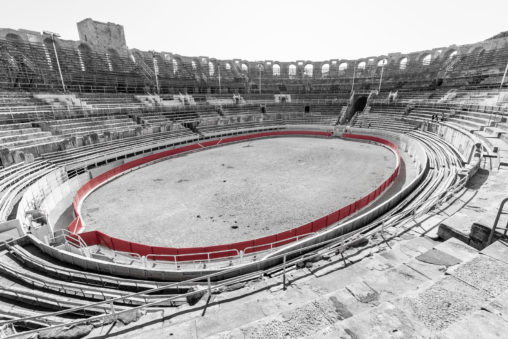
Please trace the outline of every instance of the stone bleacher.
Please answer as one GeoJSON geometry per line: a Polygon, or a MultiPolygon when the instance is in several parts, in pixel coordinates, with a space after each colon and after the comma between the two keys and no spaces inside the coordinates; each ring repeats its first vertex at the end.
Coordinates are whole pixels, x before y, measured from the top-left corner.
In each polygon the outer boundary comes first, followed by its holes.
{"type": "Polygon", "coordinates": [[[72,137],[79,138],[88,136],[94,134],[96,134],[99,139],[115,139],[127,136],[131,136],[136,134],[136,131],[139,127],[131,118],[126,115],[111,115],[107,116],[103,116],[76,118],[69,119],[51,120],[46,121],[42,124],[47,129],[60,136],[69,138],[72,137]]]}
{"type": "Polygon", "coordinates": [[[36,157],[43,153],[62,149],[64,138],[60,136],[56,136],[47,131],[43,131],[38,127],[33,127],[32,123],[19,123],[15,124],[0,124],[0,159],[4,166],[23,161],[28,161],[28,158],[36,157]],[[32,154],[29,157],[28,153],[32,154]]]}
{"type": "Polygon", "coordinates": [[[403,106],[395,105],[397,106],[377,106],[375,105],[370,107],[370,111],[368,110],[358,115],[352,122],[352,127],[368,128],[388,130],[402,133],[406,133],[416,128],[416,126],[407,122],[403,121],[403,114],[404,110],[403,106]]]}
{"type": "Polygon", "coordinates": [[[134,109],[144,107],[134,96],[129,94],[109,93],[105,94],[89,93],[82,93],[78,95],[82,101],[94,108],[100,109],[123,108],[129,108],[134,109]]]}

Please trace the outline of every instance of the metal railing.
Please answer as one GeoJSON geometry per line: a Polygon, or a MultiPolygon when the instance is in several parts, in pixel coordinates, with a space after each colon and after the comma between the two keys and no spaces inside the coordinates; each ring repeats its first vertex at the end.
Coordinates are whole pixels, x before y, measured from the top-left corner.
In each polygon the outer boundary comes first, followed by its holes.
{"type": "Polygon", "coordinates": [[[497,230],[503,230],[502,237],[506,237],[508,230],[508,221],[507,223],[504,227],[500,227],[498,224],[500,220],[502,215],[507,215],[508,213],[508,212],[505,212],[505,206],[507,202],[508,204],[508,198],[506,198],[502,200],[498,209],[494,223],[490,232],[489,237],[487,242],[487,246],[491,244],[492,244],[496,231],[497,230]]]}
{"type": "MultiPolygon", "coordinates": [[[[256,271],[250,274],[242,276],[242,280],[251,277],[257,277],[267,272],[274,272],[281,269],[283,273],[283,287],[285,287],[286,281],[286,269],[300,262],[303,262],[321,254],[324,251],[311,251],[319,249],[332,251],[341,255],[343,260],[345,260],[344,251],[348,248],[348,244],[356,240],[365,238],[369,236],[374,236],[380,232],[384,232],[387,226],[401,223],[402,218],[409,220],[414,219],[414,205],[408,210],[404,210],[389,216],[394,221],[388,224],[384,221],[386,217],[381,218],[381,221],[377,220],[350,233],[339,237],[314,244],[304,248],[294,250],[290,252],[273,256],[268,260],[282,260],[282,264],[260,271],[256,271]],[[378,225],[382,221],[383,226],[377,229],[372,226],[378,225]],[[303,257],[291,258],[292,255],[303,255],[303,257]],[[363,233],[367,230],[367,234],[363,233]]],[[[103,321],[104,318],[113,316],[114,319],[123,313],[138,309],[145,309],[149,307],[155,306],[161,302],[154,302],[145,304],[137,307],[111,314],[96,316],[90,318],[72,321],[68,323],[51,326],[51,328],[56,328],[73,325],[103,321]]],[[[210,282],[212,278],[231,273],[240,268],[232,268],[223,271],[192,279],[186,280],[185,283],[207,280],[209,293],[216,289],[235,283],[238,280],[232,280],[212,286],[210,282]]],[[[113,302],[135,296],[138,294],[131,294],[125,296],[64,311],[54,312],[46,316],[53,316],[62,315],[73,311],[103,304],[110,303],[111,307],[114,313],[113,302]]],[[[45,314],[21,319],[11,320],[0,322],[0,325],[44,318],[45,314]]],[[[185,282],[171,284],[144,292],[145,293],[160,291],[177,286],[185,282]]],[[[203,292],[203,288],[199,290],[170,297],[166,300],[187,296],[203,292]]],[[[369,248],[380,244],[389,240],[382,236],[383,241],[370,245],[369,248]]],[[[41,329],[21,333],[18,335],[25,335],[41,331],[41,329]]],[[[427,202],[424,198],[417,202],[416,206],[420,206],[427,202]]],[[[460,186],[460,182],[455,185],[450,187],[456,189],[460,186]]],[[[442,177],[437,177],[433,180],[441,181],[442,177]]],[[[413,200],[413,196],[405,199],[413,200]]],[[[423,210],[419,213],[424,214],[423,210]]],[[[394,234],[392,238],[397,237],[394,234]]]]}

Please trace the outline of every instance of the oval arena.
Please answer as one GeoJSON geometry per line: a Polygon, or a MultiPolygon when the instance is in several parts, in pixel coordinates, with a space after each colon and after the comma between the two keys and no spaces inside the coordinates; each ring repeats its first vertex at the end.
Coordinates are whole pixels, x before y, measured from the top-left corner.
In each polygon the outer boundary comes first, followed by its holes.
{"type": "Polygon", "coordinates": [[[216,58],[128,48],[122,25],[86,19],[78,23],[79,40],[67,40],[54,33],[0,28],[0,338],[448,338],[504,338],[508,300],[507,193],[508,181],[508,34],[503,32],[476,43],[350,59],[276,61],[216,58]]]}

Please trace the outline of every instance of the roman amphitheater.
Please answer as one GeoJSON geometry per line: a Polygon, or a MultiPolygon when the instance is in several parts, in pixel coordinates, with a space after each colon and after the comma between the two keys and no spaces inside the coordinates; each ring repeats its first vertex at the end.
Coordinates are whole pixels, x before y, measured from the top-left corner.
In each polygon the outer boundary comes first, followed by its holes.
{"type": "Polygon", "coordinates": [[[395,53],[352,60],[345,59],[280,61],[224,60],[126,48],[123,26],[86,19],[78,23],[79,41],[64,40],[54,33],[0,28],[0,338],[481,338],[506,338],[508,334],[508,120],[508,31],[472,44],[442,47],[405,54],[395,53]]]}

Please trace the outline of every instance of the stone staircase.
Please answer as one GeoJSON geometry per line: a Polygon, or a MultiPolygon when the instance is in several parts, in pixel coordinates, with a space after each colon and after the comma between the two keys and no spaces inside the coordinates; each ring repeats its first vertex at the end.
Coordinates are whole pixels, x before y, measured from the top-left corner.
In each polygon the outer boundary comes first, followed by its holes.
{"type": "Polygon", "coordinates": [[[45,93],[43,94],[34,94],[34,98],[35,98],[48,104],[54,109],[76,108],[83,109],[92,109],[92,106],[88,104],[79,98],[78,98],[73,94],[59,94],[45,93]]]}
{"type": "Polygon", "coordinates": [[[104,116],[55,120],[45,121],[46,128],[59,135],[70,137],[82,137],[87,135],[96,134],[100,136],[104,135],[106,133],[116,133],[131,132],[133,133],[138,126],[132,119],[125,115],[115,115],[111,116],[104,116]]]}
{"type": "Polygon", "coordinates": [[[402,133],[406,133],[416,128],[416,126],[410,124],[402,120],[401,112],[395,112],[388,110],[383,110],[375,109],[371,108],[371,111],[367,113],[363,113],[359,114],[355,120],[352,125],[353,127],[366,128],[380,129],[393,131],[402,133]]]}
{"type": "Polygon", "coordinates": [[[177,338],[382,338],[463,338],[463,322],[480,321],[484,315],[490,317],[493,324],[487,330],[485,325],[473,329],[474,338],[503,338],[505,334],[497,329],[507,329],[508,298],[508,243],[496,242],[481,252],[453,238],[443,242],[437,242],[428,238],[405,234],[400,238],[370,249],[367,253],[350,256],[345,261],[328,258],[287,271],[289,282],[285,291],[281,283],[283,272],[275,272],[269,276],[221,293],[211,295],[208,300],[200,300],[194,313],[184,307],[175,313],[165,315],[147,314],[135,324],[107,329],[94,329],[89,337],[96,337],[107,334],[112,338],[118,337],[127,338],[171,336],[177,338]]]}
{"type": "Polygon", "coordinates": [[[20,162],[24,160],[24,156],[17,155],[18,152],[29,153],[37,156],[43,153],[58,150],[64,140],[64,137],[52,135],[52,133],[47,131],[42,131],[40,127],[35,127],[30,123],[18,123],[14,124],[0,124],[0,149],[4,149],[12,155],[8,156],[1,155],[2,161],[5,165],[12,163],[20,162]]]}

